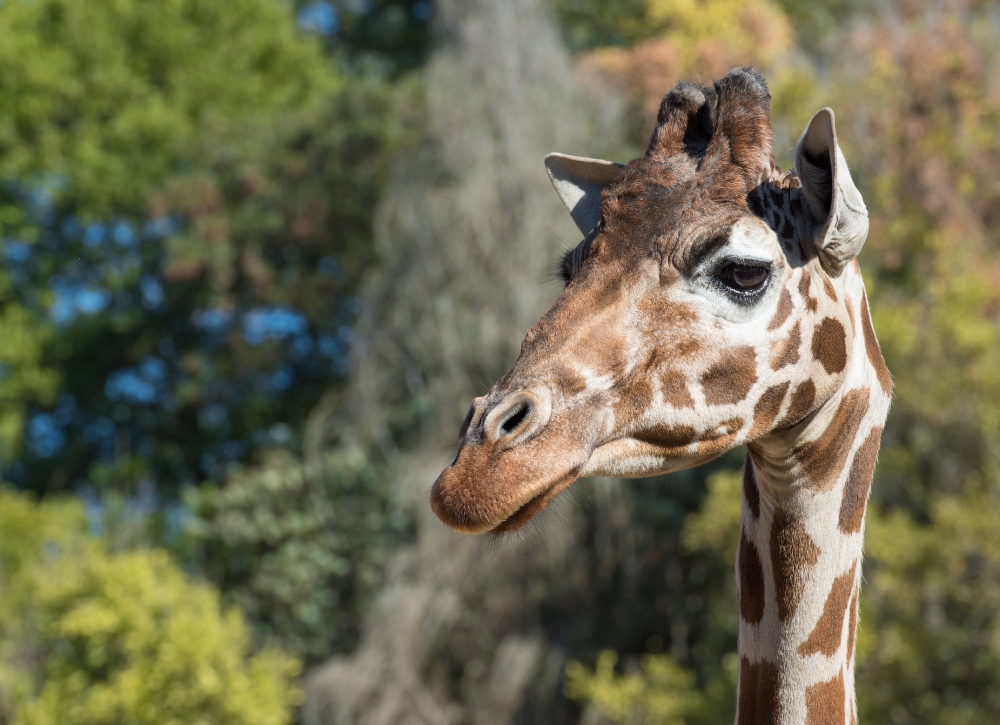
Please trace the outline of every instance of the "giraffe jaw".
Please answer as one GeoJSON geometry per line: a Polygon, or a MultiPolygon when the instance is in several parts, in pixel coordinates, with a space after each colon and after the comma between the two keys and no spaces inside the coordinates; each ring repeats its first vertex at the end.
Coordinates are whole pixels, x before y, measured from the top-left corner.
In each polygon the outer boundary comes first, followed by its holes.
{"type": "Polygon", "coordinates": [[[589,445],[574,443],[562,437],[554,441],[542,441],[544,434],[515,448],[499,451],[480,444],[464,444],[454,462],[440,474],[431,489],[430,501],[432,509],[441,521],[457,532],[475,535],[487,533],[498,535],[520,530],[581,476],[602,476],[620,478],[639,478],[677,471],[703,464],[717,457],[722,450],[692,456],[682,446],[655,449],[630,439],[620,439],[603,443],[596,441],[589,445]]]}
{"type": "Polygon", "coordinates": [[[519,530],[526,525],[563,491],[576,481],[578,476],[575,472],[571,472],[551,486],[524,504],[506,519],[491,529],[487,533],[498,536],[519,530]]]}
{"type": "Polygon", "coordinates": [[[548,472],[532,481],[515,461],[500,462],[485,466],[476,466],[484,457],[481,451],[462,451],[454,463],[443,471],[432,486],[430,498],[431,508],[440,520],[453,530],[467,534],[503,534],[521,529],[579,477],[580,464],[586,459],[586,455],[579,456],[580,461],[564,461],[553,474],[551,467],[548,472]]]}

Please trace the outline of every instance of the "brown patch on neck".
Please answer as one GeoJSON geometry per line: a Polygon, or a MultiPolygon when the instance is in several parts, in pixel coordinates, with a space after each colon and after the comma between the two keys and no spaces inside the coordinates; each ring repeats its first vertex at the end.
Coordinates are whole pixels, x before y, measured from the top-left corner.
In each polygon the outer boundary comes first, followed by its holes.
{"type": "Polygon", "coordinates": [[[800,384],[793,393],[788,410],[782,423],[783,428],[790,427],[802,421],[805,416],[812,412],[815,401],[816,387],[811,379],[800,384]]]}
{"type": "Polygon", "coordinates": [[[783,623],[792,619],[803,595],[808,571],[818,561],[820,550],[811,539],[800,521],[792,518],[781,509],[776,509],[770,535],[770,555],[777,600],[779,617],[783,623]]]}
{"type": "Polygon", "coordinates": [[[892,388],[892,379],[880,350],[871,320],[866,294],[863,293],[861,315],[861,320],[865,343],[866,352],[870,363],[875,370],[881,388],[886,395],[890,395],[892,388]]]}
{"type": "Polygon", "coordinates": [[[739,545],[739,579],[740,583],[738,601],[740,614],[743,620],[751,624],[758,624],[763,617],[765,604],[765,588],[762,564],[757,548],[746,536],[745,530],[741,529],[741,533],[739,545]]]}
{"type": "Polygon", "coordinates": [[[707,405],[735,404],[745,399],[750,389],[757,380],[756,369],[756,354],[751,346],[744,345],[723,351],[718,361],[705,372],[701,379],[707,405]]]}
{"type": "Polygon", "coordinates": [[[755,519],[759,518],[760,514],[760,492],[756,480],[752,461],[748,450],[745,460],[743,474],[743,495],[755,519]]]}
{"type": "Polygon", "coordinates": [[[845,393],[829,425],[817,440],[802,444],[793,450],[793,457],[799,461],[806,486],[814,491],[825,492],[833,488],[841,472],[845,467],[847,458],[863,419],[868,410],[870,393],[869,388],[859,388],[845,393]]]}
{"type": "Polygon", "coordinates": [[[845,706],[846,695],[843,670],[832,680],[811,686],[806,689],[806,716],[805,725],[845,725],[847,712],[845,706]]]}
{"type": "Polygon", "coordinates": [[[798,653],[803,656],[820,653],[827,657],[833,656],[839,648],[843,637],[843,629],[849,601],[854,588],[857,563],[856,561],[849,570],[835,579],[824,605],[823,611],[807,640],[799,646],[798,653]]]}
{"type": "Polygon", "coordinates": [[[826,275],[822,275],[822,280],[825,293],[833,302],[837,302],[839,298],[835,288],[830,279],[826,275]]]}
{"type": "Polygon", "coordinates": [[[748,438],[753,439],[770,430],[779,412],[791,382],[785,382],[768,388],[761,396],[754,408],[754,421],[748,438]]]}
{"type": "Polygon", "coordinates": [[[781,675],[777,665],[764,660],[752,665],[747,657],[741,657],[740,663],[737,725],[780,725],[781,709],[779,694],[781,683],[781,675]]]}
{"type": "Polygon", "coordinates": [[[858,621],[859,587],[855,587],[851,601],[851,606],[848,624],[847,653],[846,662],[850,665],[853,661],[855,651],[856,635],[858,621]]]}
{"type": "Polygon", "coordinates": [[[775,341],[772,345],[771,350],[771,370],[777,370],[795,363],[799,360],[799,349],[801,342],[800,324],[797,320],[791,329],[787,339],[775,341]]]}
{"type": "Polygon", "coordinates": [[[827,373],[831,374],[843,371],[846,366],[847,360],[846,332],[842,324],[834,318],[825,317],[814,332],[811,346],[813,358],[820,361],[827,373]]]}
{"type": "Polygon", "coordinates": [[[791,296],[787,289],[782,289],[775,313],[769,323],[767,329],[769,331],[773,331],[779,328],[789,316],[793,309],[793,304],[791,296]]]}
{"type": "Polygon", "coordinates": [[[806,308],[810,312],[815,312],[818,308],[818,300],[810,296],[811,276],[807,269],[802,269],[798,286],[798,290],[802,298],[806,308]]]}
{"type": "Polygon", "coordinates": [[[688,389],[686,379],[682,373],[676,370],[671,369],[661,373],[661,384],[660,389],[665,402],[675,408],[690,408],[694,407],[694,401],[688,389]]]}
{"type": "Polygon", "coordinates": [[[876,425],[856,452],[852,462],[844,492],[839,515],[838,526],[844,534],[852,534],[860,531],[863,522],[881,437],[882,428],[876,425]]]}

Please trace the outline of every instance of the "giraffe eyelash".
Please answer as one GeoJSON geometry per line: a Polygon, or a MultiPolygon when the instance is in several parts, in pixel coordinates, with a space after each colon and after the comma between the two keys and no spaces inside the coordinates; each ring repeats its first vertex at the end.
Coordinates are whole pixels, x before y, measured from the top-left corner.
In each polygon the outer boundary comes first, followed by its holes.
{"type": "Polygon", "coordinates": [[[750,306],[756,303],[765,293],[773,275],[773,264],[760,259],[727,257],[722,259],[714,266],[711,276],[712,281],[715,286],[734,302],[742,306],[750,306]],[[761,281],[752,285],[748,285],[747,289],[740,288],[739,275],[757,272],[764,274],[761,281]]]}
{"type": "Polygon", "coordinates": [[[562,258],[559,268],[559,276],[567,286],[579,272],[587,258],[596,232],[596,228],[590,234],[573,249],[565,253],[562,258]]]}

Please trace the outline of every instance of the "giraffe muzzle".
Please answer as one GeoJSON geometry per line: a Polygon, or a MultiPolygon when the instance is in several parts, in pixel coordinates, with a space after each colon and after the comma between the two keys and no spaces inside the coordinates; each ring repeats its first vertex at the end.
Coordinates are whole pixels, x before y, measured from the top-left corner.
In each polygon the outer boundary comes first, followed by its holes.
{"type": "Polygon", "coordinates": [[[576,479],[578,471],[589,455],[591,447],[584,442],[567,437],[566,425],[553,420],[552,394],[546,386],[516,390],[505,395],[496,391],[475,400],[460,430],[460,447],[454,462],[440,474],[431,491],[431,508],[446,525],[460,532],[474,534],[489,532],[500,533],[521,528],[576,479]]]}

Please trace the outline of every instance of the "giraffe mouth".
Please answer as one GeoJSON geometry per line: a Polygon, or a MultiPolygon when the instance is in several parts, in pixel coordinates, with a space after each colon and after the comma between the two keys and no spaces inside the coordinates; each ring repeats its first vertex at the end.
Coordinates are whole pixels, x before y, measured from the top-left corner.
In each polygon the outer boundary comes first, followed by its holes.
{"type": "Polygon", "coordinates": [[[569,473],[519,507],[510,516],[488,531],[490,535],[500,536],[520,530],[525,526],[563,491],[569,487],[578,477],[577,469],[569,473]]]}
{"type": "Polygon", "coordinates": [[[431,488],[430,497],[431,508],[443,523],[457,532],[474,535],[483,534],[501,535],[520,530],[578,478],[586,456],[578,455],[554,467],[550,456],[536,455],[504,457],[506,461],[491,460],[486,451],[478,451],[473,447],[461,450],[458,460],[442,472],[431,488]]]}

